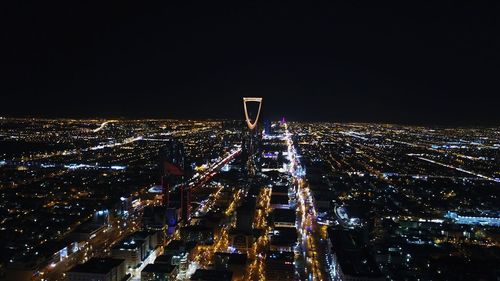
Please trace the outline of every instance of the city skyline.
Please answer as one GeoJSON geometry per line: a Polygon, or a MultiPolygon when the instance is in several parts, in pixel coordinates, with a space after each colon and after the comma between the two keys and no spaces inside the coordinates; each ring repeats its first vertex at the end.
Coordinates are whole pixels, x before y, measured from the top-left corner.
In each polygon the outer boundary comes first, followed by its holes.
{"type": "MultiPolygon", "coordinates": [[[[124,280],[218,280],[350,280],[354,278],[373,281],[426,279],[451,280],[486,280],[499,276],[493,264],[498,264],[498,229],[500,222],[498,203],[500,176],[496,163],[500,146],[497,127],[445,128],[380,124],[267,121],[257,122],[246,120],[101,120],[0,118],[0,127],[0,239],[3,250],[0,256],[0,280],[25,281],[60,280],[68,281],[94,280],[111,273],[124,280]]],[[[258,102],[264,109],[266,99],[255,98],[239,99],[240,111],[247,111],[241,102],[258,102]]],[[[257,108],[248,115],[257,116],[257,108]]]]}
{"type": "Polygon", "coordinates": [[[0,93],[0,281],[430,281],[434,280],[473,281],[500,280],[500,104],[497,4],[480,1],[382,2],[342,1],[277,3],[192,1],[135,2],[81,1],[43,2],[9,1],[0,11],[0,93]]]}

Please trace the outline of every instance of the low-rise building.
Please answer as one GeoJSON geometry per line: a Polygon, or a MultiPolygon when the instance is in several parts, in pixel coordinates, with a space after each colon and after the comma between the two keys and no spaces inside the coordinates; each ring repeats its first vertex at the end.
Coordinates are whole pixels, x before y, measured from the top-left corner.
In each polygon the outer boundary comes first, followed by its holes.
{"type": "Polygon", "coordinates": [[[297,243],[298,236],[295,228],[285,227],[278,227],[274,229],[270,241],[269,249],[272,251],[289,252],[294,252],[294,247],[297,243]]]}
{"type": "Polygon", "coordinates": [[[171,281],[175,280],[178,272],[178,266],[171,265],[159,263],[149,264],[141,271],[141,281],[171,281]]]}
{"type": "Polygon", "coordinates": [[[296,214],[295,210],[291,209],[274,209],[271,214],[271,218],[273,225],[275,228],[280,227],[285,227],[294,228],[295,230],[296,224],[296,214]]]}
{"type": "Polygon", "coordinates": [[[266,280],[271,281],[277,281],[294,280],[295,275],[294,260],[294,252],[289,252],[269,251],[266,253],[265,266],[265,276],[266,280]]]}
{"type": "Polygon", "coordinates": [[[219,252],[214,254],[214,258],[215,268],[219,270],[228,270],[232,272],[234,280],[244,280],[244,279],[248,264],[247,254],[229,253],[223,253],[219,252]]]}
{"type": "Polygon", "coordinates": [[[199,281],[231,281],[234,274],[230,271],[224,270],[200,269],[199,269],[191,276],[190,280],[199,281]]]}
{"type": "Polygon", "coordinates": [[[97,280],[102,281],[120,281],[125,280],[126,277],[125,260],[121,259],[105,258],[93,258],[83,264],[77,265],[67,272],[68,281],[93,281],[97,280]]]}
{"type": "Polygon", "coordinates": [[[113,258],[124,259],[126,264],[127,269],[131,268],[135,268],[141,264],[156,247],[157,243],[156,234],[155,232],[141,231],[130,235],[121,241],[111,249],[111,254],[113,258]]]}

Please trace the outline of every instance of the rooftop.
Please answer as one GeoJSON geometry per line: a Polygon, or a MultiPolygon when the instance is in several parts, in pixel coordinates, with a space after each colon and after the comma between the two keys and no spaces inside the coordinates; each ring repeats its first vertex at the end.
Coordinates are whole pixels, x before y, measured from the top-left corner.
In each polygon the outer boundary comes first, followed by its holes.
{"type": "Polygon", "coordinates": [[[232,280],[232,275],[234,274],[230,271],[222,270],[199,269],[198,269],[191,277],[190,280],[209,281],[228,281],[232,280]]]}
{"type": "Polygon", "coordinates": [[[148,264],[142,271],[142,272],[153,273],[164,273],[169,274],[173,272],[175,270],[176,266],[163,263],[156,263],[154,264],[148,264]]]}
{"type": "Polygon", "coordinates": [[[84,264],[80,264],[72,268],[69,272],[88,273],[106,274],[116,267],[124,263],[124,259],[102,258],[92,258],[84,264]]]}

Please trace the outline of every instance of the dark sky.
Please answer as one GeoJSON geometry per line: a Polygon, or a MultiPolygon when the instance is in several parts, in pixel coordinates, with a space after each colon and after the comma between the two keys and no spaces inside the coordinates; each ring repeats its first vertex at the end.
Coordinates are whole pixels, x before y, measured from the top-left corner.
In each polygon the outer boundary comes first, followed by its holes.
{"type": "Polygon", "coordinates": [[[498,1],[366,1],[340,1],[302,1],[296,4],[243,3],[217,4],[210,1],[129,1],[57,1],[11,1],[0,8],[1,38],[0,72],[1,116],[28,116],[75,117],[82,116],[189,118],[242,118],[241,96],[264,96],[264,116],[275,119],[283,115],[293,120],[357,121],[430,124],[500,125],[498,18],[498,1]]]}

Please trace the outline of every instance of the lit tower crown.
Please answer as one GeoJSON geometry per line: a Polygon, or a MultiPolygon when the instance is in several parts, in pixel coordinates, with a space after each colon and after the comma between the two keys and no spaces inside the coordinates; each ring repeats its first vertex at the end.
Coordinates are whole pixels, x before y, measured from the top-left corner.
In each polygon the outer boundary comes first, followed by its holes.
{"type": "Polygon", "coordinates": [[[243,99],[245,118],[246,118],[246,122],[250,130],[253,130],[256,126],[257,125],[260,114],[262,102],[262,98],[258,97],[244,97],[243,99]],[[252,121],[251,121],[249,116],[247,106],[247,102],[258,102],[259,104],[257,115],[253,123],[252,121]]]}

